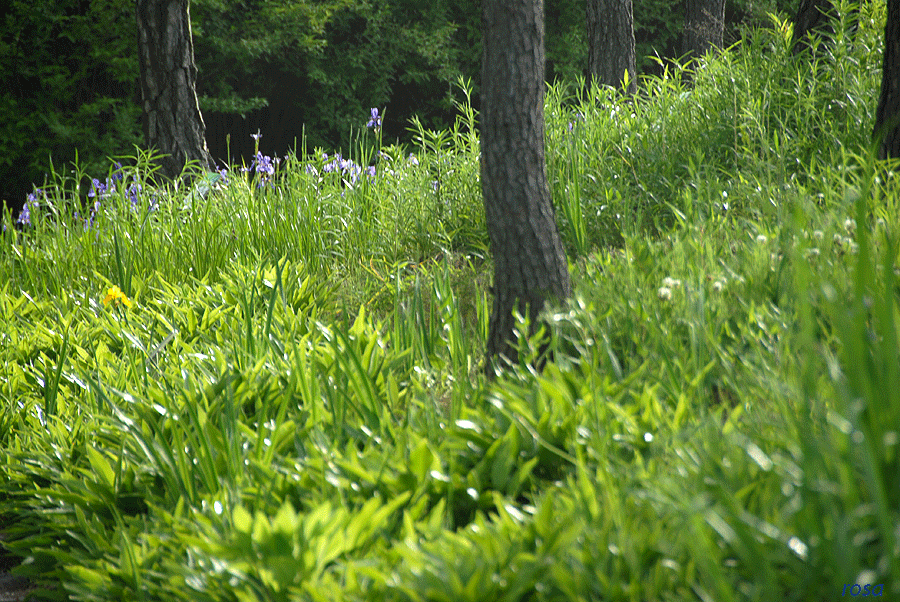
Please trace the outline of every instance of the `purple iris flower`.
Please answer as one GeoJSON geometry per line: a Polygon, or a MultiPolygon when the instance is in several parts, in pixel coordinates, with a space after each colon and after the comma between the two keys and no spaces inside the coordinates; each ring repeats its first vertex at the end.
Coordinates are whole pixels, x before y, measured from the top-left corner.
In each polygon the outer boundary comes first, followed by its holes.
{"type": "MultiPolygon", "coordinates": [[[[331,161],[323,166],[323,171],[327,172],[331,172],[338,171],[342,169],[345,161],[339,153],[333,156],[331,161]]],[[[322,157],[327,159],[327,154],[322,157]]]]}
{"type": "Polygon", "coordinates": [[[281,158],[273,158],[262,154],[261,152],[257,151],[256,155],[250,166],[242,168],[243,172],[255,171],[260,177],[258,184],[258,188],[271,183],[277,166],[281,158]]]}
{"type": "Polygon", "coordinates": [[[272,158],[261,153],[257,152],[255,163],[256,172],[259,174],[264,174],[268,176],[274,175],[275,171],[275,167],[272,158]]]}
{"type": "Polygon", "coordinates": [[[128,197],[131,201],[133,206],[137,206],[139,203],[139,193],[141,192],[142,188],[141,184],[134,182],[129,186],[127,193],[128,197]]]}
{"type": "Polygon", "coordinates": [[[93,225],[95,221],[97,213],[99,212],[101,205],[100,200],[96,200],[94,204],[91,209],[89,222],[84,229],[88,229],[88,227],[93,225]]]}
{"type": "Polygon", "coordinates": [[[93,177],[91,190],[88,194],[88,198],[105,198],[106,196],[115,192],[115,185],[110,185],[109,181],[102,183],[97,179],[93,177]]]}
{"type": "Polygon", "coordinates": [[[30,213],[29,202],[34,202],[34,195],[29,193],[28,199],[24,205],[16,221],[16,225],[31,225],[30,217],[30,213]]]}
{"type": "Polygon", "coordinates": [[[379,115],[379,108],[370,108],[370,115],[371,117],[367,124],[367,127],[372,128],[380,128],[382,124],[381,118],[379,115]]]}
{"type": "Polygon", "coordinates": [[[113,183],[120,180],[124,178],[123,170],[123,166],[118,162],[114,162],[115,168],[112,174],[111,179],[113,183]]]}

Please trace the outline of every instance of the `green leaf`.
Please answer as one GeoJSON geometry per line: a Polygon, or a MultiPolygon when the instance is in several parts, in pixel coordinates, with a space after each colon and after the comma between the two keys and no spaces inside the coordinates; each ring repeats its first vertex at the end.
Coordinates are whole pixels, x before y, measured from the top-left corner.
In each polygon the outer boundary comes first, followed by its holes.
{"type": "Polygon", "coordinates": [[[102,484],[111,491],[114,491],[115,481],[115,473],[112,466],[100,452],[87,444],[85,448],[89,462],[94,474],[98,476],[102,484]]]}
{"type": "Polygon", "coordinates": [[[95,591],[102,591],[111,584],[111,579],[108,573],[99,571],[82,566],[71,565],[66,567],[67,572],[95,591]]]}
{"type": "Polygon", "coordinates": [[[251,532],[253,524],[253,517],[244,506],[240,505],[235,508],[232,514],[232,519],[234,527],[238,532],[248,534],[251,532]]]}
{"type": "Polygon", "coordinates": [[[416,478],[419,483],[424,482],[433,464],[434,459],[434,455],[429,448],[427,440],[421,439],[416,447],[410,454],[410,469],[412,473],[416,478]]]}

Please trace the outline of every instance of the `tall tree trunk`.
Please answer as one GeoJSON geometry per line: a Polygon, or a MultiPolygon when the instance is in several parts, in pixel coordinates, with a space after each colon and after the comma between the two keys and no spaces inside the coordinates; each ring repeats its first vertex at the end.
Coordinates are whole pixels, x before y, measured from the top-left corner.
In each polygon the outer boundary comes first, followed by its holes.
{"type": "Polygon", "coordinates": [[[189,0],[137,0],[136,12],[139,43],[139,55],[145,134],[148,147],[154,148],[167,156],[161,160],[161,173],[170,178],[179,177],[187,161],[197,161],[204,169],[214,165],[205,143],[205,126],[199,108],[195,87],[197,70],[194,61],[189,12],[189,0]]]}
{"type": "Polygon", "coordinates": [[[721,49],[723,45],[724,33],[724,17],[725,0],[685,0],[685,20],[682,35],[682,54],[697,57],[712,49],[721,49]]]}
{"type": "Polygon", "coordinates": [[[636,80],[635,41],[633,27],[633,0],[586,0],[587,14],[588,64],[590,76],[599,84],[610,86],[620,90],[626,70],[629,77],[626,94],[636,93],[636,80]]]}
{"type": "Polygon", "coordinates": [[[565,255],[555,221],[546,174],[544,147],[544,39],[543,0],[483,0],[482,114],[481,125],[481,179],[486,218],[494,261],[494,300],[487,344],[487,372],[491,375],[494,361],[501,355],[514,362],[519,359],[511,343],[514,335],[514,309],[529,317],[533,328],[538,324],[538,315],[547,301],[562,301],[570,295],[570,279],[565,255]]]}
{"type": "Polygon", "coordinates": [[[885,44],[883,60],[883,74],[880,98],[876,113],[876,120],[874,130],[876,141],[880,140],[879,157],[883,159],[888,158],[900,158],[900,0],[887,0],[887,17],[885,29],[885,44]]]}
{"type": "Polygon", "coordinates": [[[816,34],[823,36],[831,36],[834,32],[831,22],[836,12],[830,0],[801,0],[795,20],[792,41],[793,48],[795,52],[801,51],[809,46],[809,35],[816,34]]]}

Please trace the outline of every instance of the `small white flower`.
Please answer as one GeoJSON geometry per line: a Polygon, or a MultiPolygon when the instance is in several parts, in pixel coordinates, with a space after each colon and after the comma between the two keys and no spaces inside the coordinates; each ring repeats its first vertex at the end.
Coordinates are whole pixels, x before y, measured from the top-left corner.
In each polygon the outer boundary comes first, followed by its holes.
{"type": "Polygon", "coordinates": [[[766,236],[762,234],[761,234],[756,237],[756,241],[760,244],[765,244],[768,240],[766,236]]]}
{"type": "Polygon", "coordinates": [[[823,231],[819,230],[814,230],[813,233],[813,237],[817,240],[821,240],[825,237],[823,231]]]}
{"type": "Polygon", "coordinates": [[[855,220],[851,218],[847,218],[844,222],[844,228],[849,232],[853,232],[856,228],[856,224],[855,220]]]}
{"type": "Polygon", "coordinates": [[[718,280],[713,283],[713,290],[716,292],[721,292],[723,289],[725,285],[725,281],[723,280],[718,280]]]}
{"type": "Polygon", "coordinates": [[[658,296],[661,300],[666,301],[670,300],[672,296],[672,290],[668,287],[663,286],[658,289],[658,296]]]}
{"type": "Polygon", "coordinates": [[[807,258],[808,259],[812,259],[817,257],[821,254],[818,248],[813,247],[806,250],[805,254],[807,258]]]}
{"type": "Polygon", "coordinates": [[[670,277],[667,277],[662,281],[663,287],[672,289],[680,287],[682,281],[674,279],[670,277]]]}

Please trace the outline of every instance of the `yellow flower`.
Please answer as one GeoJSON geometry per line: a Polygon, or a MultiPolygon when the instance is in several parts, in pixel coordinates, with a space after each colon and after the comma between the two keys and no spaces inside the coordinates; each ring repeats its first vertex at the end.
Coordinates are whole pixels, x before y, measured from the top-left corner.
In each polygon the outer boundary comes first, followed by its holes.
{"type": "Polygon", "coordinates": [[[126,307],[132,307],[132,302],[127,297],[119,288],[118,286],[114,285],[108,291],[106,296],[103,301],[104,305],[108,305],[112,303],[116,304],[120,301],[126,305],[126,307]]]}

